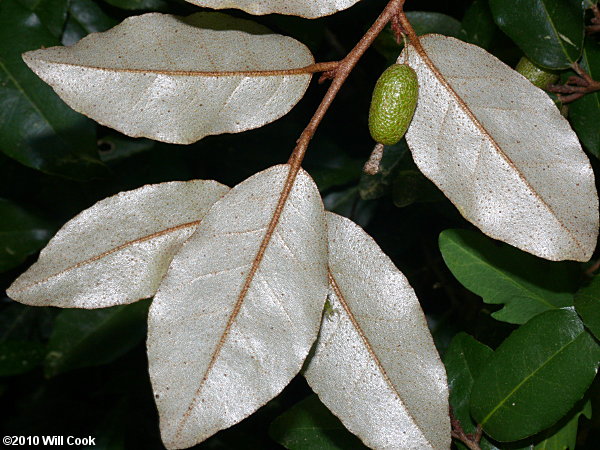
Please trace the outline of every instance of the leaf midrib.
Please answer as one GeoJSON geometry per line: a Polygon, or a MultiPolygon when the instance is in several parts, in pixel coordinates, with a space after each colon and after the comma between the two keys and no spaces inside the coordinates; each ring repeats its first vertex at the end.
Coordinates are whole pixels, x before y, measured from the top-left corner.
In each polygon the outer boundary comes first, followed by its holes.
{"type": "Polygon", "coordinates": [[[407,415],[416,428],[420,431],[421,435],[426,442],[433,448],[436,448],[430,441],[428,437],[424,434],[416,420],[410,412],[398,390],[392,382],[383,365],[365,333],[352,311],[341,290],[330,268],[328,268],[328,278],[337,298],[343,307],[355,330],[361,339],[368,353],[371,357],[383,378],[385,382],[392,391],[399,401],[404,407],[407,415]]]}
{"type": "Polygon", "coordinates": [[[245,280],[223,331],[211,356],[211,358],[196,390],[175,431],[175,439],[179,439],[185,425],[198,401],[198,400],[211,371],[219,357],[232,328],[240,312],[251,286],[255,276],[263,260],[266,251],[271,241],[273,235],[282,215],[283,210],[291,192],[300,169],[300,163],[291,165],[287,163],[288,172],[283,186],[279,195],[278,201],[272,216],[245,280]]]}
{"type": "Polygon", "coordinates": [[[138,243],[144,242],[190,227],[197,226],[201,220],[197,220],[161,230],[160,231],[131,240],[86,259],[50,275],[42,279],[13,290],[13,292],[22,292],[36,286],[44,283],[51,279],[99,260],[105,257],[129,247],[138,243]]]}
{"type": "Polygon", "coordinates": [[[310,75],[319,69],[321,64],[323,65],[331,63],[318,63],[312,64],[298,68],[266,70],[230,71],[212,71],[190,70],[170,70],[146,68],[147,69],[137,68],[103,67],[77,63],[72,63],[61,61],[54,61],[41,58],[35,58],[34,61],[38,63],[43,63],[51,65],[59,65],[101,71],[119,73],[134,73],[189,77],[217,77],[275,77],[300,75],[310,75]]]}
{"type": "Polygon", "coordinates": [[[579,339],[583,332],[580,332],[577,336],[564,345],[550,356],[544,363],[540,365],[533,371],[529,374],[510,391],[488,414],[481,422],[481,426],[484,426],[487,421],[495,414],[497,410],[503,406],[521,387],[541,370],[545,367],[552,362],[552,360],[567,348],[574,343],[579,339]]]}
{"type": "Polygon", "coordinates": [[[563,40],[561,39],[560,34],[553,21],[547,9],[546,5],[545,0],[541,0],[540,3],[541,4],[543,8],[549,23],[553,30],[556,38],[564,54],[567,58],[567,60],[571,60],[569,53],[568,53],[566,48],[563,44],[563,40]]]}

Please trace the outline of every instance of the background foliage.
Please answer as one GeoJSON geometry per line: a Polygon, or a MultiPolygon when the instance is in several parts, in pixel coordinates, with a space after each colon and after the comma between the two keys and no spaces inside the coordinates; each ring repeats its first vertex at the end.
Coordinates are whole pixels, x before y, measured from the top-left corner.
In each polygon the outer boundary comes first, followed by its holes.
{"type": "MultiPolygon", "coordinates": [[[[467,223],[445,197],[417,170],[403,141],[385,151],[382,172],[374,176],[361,175],[361,168],[373,145],[367,129],[368,104],[375,80],[401,51],[388,28],[355,69],[311,143],[304,166],[319,185],[327,209],[349,217],[365,228],[410,280],[420,300],[450,377],[451,403],[466,432],[475,431],[475,419],[485,423],[482,448],[576,448],[593,448],[600,436],[600,391],[595,376],[600,352],[596,338],[600,336],[600,278],[594,278],[589,266],[569,262],[549,263],[487,238],[467,223]],[[509,399],[519,410],[503,407],[502,383],[510,390],[526,377],[529,384],[509,399]]],[[[20,59],[23,51],[75,42],[90,32],[106,30],[128,16],[150,10],[186,15],[199,9],[179,0],[0,0],[0,283],[3,291],[36,257],[36,253],[63,223],[104,197],[151,183],[199,178],[214,179],[231,186],[269,166],[285,161],[327,87],[313,81],[306,96],[287,116],[265,127],[235,135],[211,136],[187,147],[125,137],[70,110],[20,59]]],[[[149,302],[92,311],[26,307],[3,296],[0,300],[0,435],[95,435],[98,448],[162,448],[144,348],[146,314],[149,302]]],[[[517,1],[512,7],[500,0],[408,1],[409,19],[419,33],[438,32],[480,45],[514,67],[524,51],[535,62],[560,71],[565,80],[568,64],[583,55],[582,65],[600,80],[600,51],[597,37],[583,37],[584,20],[564,12],[583,7],[578,0],[517,1]],[[539,41],[539,31],[550,28],[561,29],[576,46],[564,51],[553,39],[539,41]],[[550,6],[549,12],[534,24],[528,17],[536,13],[531,4],[550,6]]],[[[203,449],[237,448],[342,449],[363,447],[321,404],[299,376],[281,394],[248,419],[197,446],[203,449]]],[[[383,8],[386,0],[365,0],[346,11],[316,21],[275,15],[253,18],[277,32],[293,36],[307,45],[319,62],[342,59],[383,8]]],[[[570,104],[569,118],[597,170],[600,151],[600,92],[570,104]]]]}

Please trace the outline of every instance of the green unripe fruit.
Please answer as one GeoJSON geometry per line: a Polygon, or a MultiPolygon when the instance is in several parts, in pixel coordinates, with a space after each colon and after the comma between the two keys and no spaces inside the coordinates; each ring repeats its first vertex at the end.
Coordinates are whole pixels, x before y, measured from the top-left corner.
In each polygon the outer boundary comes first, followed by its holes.
{"type": "Polygon", "coordinates": [[[515,70],[529,80],[534,85],[542,89],[546,89],[551,84],[555,83],[558,79],[559,75],[553,72],[544,69],[534,64],[526,57],[522,57],[518,63],[515,70]]]}
{"type": "Polygon", "coordinates": [[[415,71],[406,64],[394,64],[385,70],[376,83],[372,98],[369,114],[369,127],[371,135],[375,141],[385,145],[392,145],[397,143],[405,134],[412,119],[417,104],[418,94],[418,80],[415,71]]]}

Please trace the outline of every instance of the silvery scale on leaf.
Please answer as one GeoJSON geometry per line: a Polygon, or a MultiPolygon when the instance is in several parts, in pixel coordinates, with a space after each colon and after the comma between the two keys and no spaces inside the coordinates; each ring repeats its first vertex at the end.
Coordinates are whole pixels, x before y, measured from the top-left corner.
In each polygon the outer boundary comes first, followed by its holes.
{"type": "MultiPolygon", "coordinates": [[[[281,164],[257,174],[230,190],[214,181],[177,182],[146,186],[102,200],[67,223],[41,252],[39,260],[7,290],[11,298],[31,305],[94,308],[117,305],[155,296],[149,315],[148,353],[151,379],[160,416],[161,435],[167,448],[187,448],[247,417],[279,393],[304,366],[307,381],[344,425],[372,448],[450,448],[447,378],[415,295],[407,281],[370,237],[351,221],[325,212],[316,185],[305,171],[281,164]],[[330,311],[321,315],[329,291],[330,311]],[[312,360],[305,360],[314,345],[312,360]]],[[[574,134],[546,94],[484,50],[444,36],[430,35],[406,46],[398,61],[412,66],[420,81],[419,101],[406,138],[418,167],[450,198],[464,217],[489,235],[544,258],[586,261],[593,252],[598,230],[598,201],[591,167],[574,134]]],[[[25,53],[24,60],[73,108],[126,134],[186,144],[212,134],[238,132],[264,125],[286,114],[302,96],[312,76],[308,73],[281,74],[313,64],[313,57],[303,44],[248,21],[213,13],[196,14],[185,19],[154,13],[130,18],[110,31],[90,35],[72,47],[57,47],[25,53]]],[[[236,7],[257,14],[276,12],[315,17],[350,7],[355,1],[305,2],[238,1],[195,1],[214,8],[236,7]]]]}
{"type": "Polygon", "coordinates": [[[367,234],[349,220],[324,211],[317,188],[306,172],[299,172],[281,213],[277,211],[279,196],[284,187],[290,166],[282,165],[260,172],[231,190],[213,181],[172,182],[146,186],[102,200],[67,223],[42,252],[39,260],[8,289],[9,296],[27,304],[91,308],[116,305],[155,295],[149,314],[148,357],[152,382],[158,408],[163,441],[168,448],[187,448],[244,419],[279,393],[299,371],[317,337],[327,291],[331,291],[336,318],[323,317],[323,330],[306,373],[309,383],[347,427],[373,448],[449,448],[450,442],[446,375],[414,293],[403,276],[367,234]],[[361,348],[359,365],[355,364],[357,347],[361,348]],[[269,229],[274,216],[278,216],[274,229],[269,229]]]}
{"type": "Polygon", "coordinates": [[[251,14],[259,15],[275,13],[282,14],[294,15],[307,18],[316,18],[332,14],[350,7],[360,0],[320,0],[316,1],[296,0],[189,0],[185,0],[202,7],[207,7],[217,9],[235,8],[243,10],[251,14]]]}
{"type": "Polygon", "coordinates": [[[72,46],[50,48],[26,53],[23,57],[30,68],[53,88],[68,105],[100,123],[134,137],[145,137],[169,143],[189,144],[209,135],[239,132],[262,126],[286,114],[303,96],[311,77],[308,73],[281,75],[277,71],[300,68],[313,64],[314,60],[308,48],[294,39],[273,33],[259,24],[218,13],[197,13],[185,18],[156,13],[128,18],[114,28],[103,33],[90,34],[72,46]]]}

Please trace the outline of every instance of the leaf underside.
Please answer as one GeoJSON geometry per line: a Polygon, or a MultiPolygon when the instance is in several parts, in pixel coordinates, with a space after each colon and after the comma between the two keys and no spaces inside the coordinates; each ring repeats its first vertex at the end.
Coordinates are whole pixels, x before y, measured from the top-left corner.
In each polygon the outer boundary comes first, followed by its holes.
{"type": "Polygon", "coordinates": [[[595,248],[598,230],[598,202],[592,168],[573,131],[546,94],[485,50],[452,38],[436,35],[421,37],[422,49],[409,44],[397,62],[406,62],[417,71],[420,87],[420,96],[414,118],[406,136],[416,164],[424,174],[434,182],[456,206],[462,215],[488,235],[546,259],[587,261],[595,248]]]}
{"type": "Polygon", "coordinates": [[[199,222],[213,204],[230,189],[214,181],[197,180],[186,182],[170,182],[146,186],[104,199],[81,213],[62,227],[42,251],[38,260],[8,288],[7,294],[16,301],[30,305],[87,308],[97,308],[129,303],[154,295],[162,278],[175,254],[183,243],[195,230],[199,222]]]}
{"type": "Polygon", "coordinates": [[[103,33],[92,33],[71,47],[55,47],[29,52],[23,55],[24,60],[37,75],[53,87],[58,94],[69,106],[102,124],[134,137],[145,137],[171,143],[189,144],[209,135],[240,132],[262,126],[286,114],[303,96],[311,77],[310,73],[281,74],[285,70],[302,68],[315,62],[307,46],[289,37],[269,33],[268,29],[249,21],[230,17],[220,13],[197,13],[185,18],[156,13],[126,18],[121,24],[103,33]]]}
{"type": "Polygon", "coordinates": [[[299,371],[317,335],[320,317],[327,290],[327,249],[323,206],[316,186],[304,171],[300,171],[290,187],[287,183],[289,166],[283,164],[259,173],[234,188],[213,207],[175,258],[153,302],[149,316],[148,353],[150,374],[159,412],[162,438],[167,448],[186,448],[245,418],[280,392],[299,371]],[[281,195],[289,188],[289,197],[281,203],[281,195]]]}
{"type": "Polygon", "coordinates": [[[371,448],[444,449],[450,446],[450,426],[448,412],[448,391],[445,370],[438,355],[416,296],[405,278],[371,238],[360,227],[346,219],[328,212],[330,303],[332,308],[326,308],[314,353],[305,371],[305,377],[322,402],[354,433],[371,448]]]}

